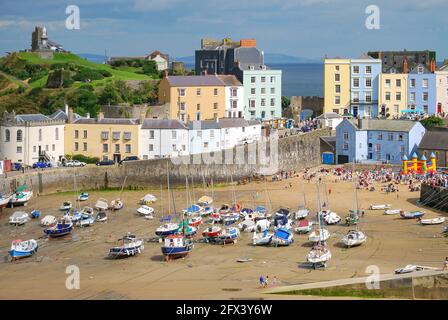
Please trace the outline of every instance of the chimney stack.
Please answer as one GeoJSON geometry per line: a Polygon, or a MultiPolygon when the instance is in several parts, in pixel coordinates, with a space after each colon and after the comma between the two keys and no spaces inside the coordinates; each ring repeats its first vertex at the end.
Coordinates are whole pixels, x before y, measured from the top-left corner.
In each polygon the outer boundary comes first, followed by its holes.
{"type": "Polygon", "coordinates": [[[143,124],[146,117],[146,113],[143,109],[142,111],[141,109],[140,114],[139,120],[140,124],[143,124]]]}
{"type": "Polygon", "coordinates": [[[408,63],[407,58],[406,56],[403,62],[403,73],[407,74],[409,72],[408,67],[408,63]]]}
{"type": "Polygon", "coordinates": [[[103,118],[104,120],[104,111],[103,113],[102,111],[98,113],[98,121],[102,120],[103,118]]]}
{"type": "Polygon", "coordinates": [[[358,119],[358,129],[362,129],[363,127],[363,120],[360,116],[358,119]]]}
{"type": "Polygon", "coordinates": [[[432,59],[430,63],[430,72],[433,73],[436,71],[436,64],[434,59],[432,59]]]}
{"type": "Polygon", "coordinates": [[[68,107],[68,105],[66,105],[67,111],[67,122],[69,123],[73,123],[73,109],[72,107],[68,107]]]}

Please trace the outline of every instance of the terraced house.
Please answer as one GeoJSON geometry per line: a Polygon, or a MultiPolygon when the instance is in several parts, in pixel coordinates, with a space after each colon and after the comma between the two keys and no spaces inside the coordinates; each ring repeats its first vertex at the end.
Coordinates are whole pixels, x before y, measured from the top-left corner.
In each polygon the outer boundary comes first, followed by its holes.
{"type": "Polygon", "coordinates": [[[436,84],[435,65],[430,69],[426,68],[423,64],[417,64],[417,66],[409,72],[408,83],[408,108],[407,112],[416,113],[423,113],[433,115],[436,113],[436,84]]]}
{"type": "Polygon", "coordinates": [[[69,109],[68,120],[65,129],[65,153],[69,155],[80,154],[90,157],[97,157],[101,160],[113,160],[117,162],[128,156],[140,156],[139,146],[141,119],[124,119],[104,118],[103,112],[100,112],[98,118],[83,118],[73,119],[73,112],[69,109]]]}
{"type": "Polygon", "coordinates": [[[398,72],[396,68],[392,67],[385,72],[380,74],[379,83],[379,103],[380,113],[390,117],[396,117],[400,116],[403,111],[407,109],[408,87],[408,74],[398,72]]]}
{"type": "Polygon", "coordinates": [[[340,115],[348,113],[350,108],[350,59],[344,59],[336,58],[334,59],[325,59],[324,64],[324,112],[328,113],[332,112],[340,115]]]}
{"type": "Polygon", "coordinates": [[[158,91],[159,103],[167,105],[169,119],[177,119],[183,122],[198,120],[196,121],[211,119],[222,118],[228,116],[237,118],[244,116],[243,111],[243,86],[234,75],[200,75],[198,76],[168,76],[161,80],[158,91]]]}

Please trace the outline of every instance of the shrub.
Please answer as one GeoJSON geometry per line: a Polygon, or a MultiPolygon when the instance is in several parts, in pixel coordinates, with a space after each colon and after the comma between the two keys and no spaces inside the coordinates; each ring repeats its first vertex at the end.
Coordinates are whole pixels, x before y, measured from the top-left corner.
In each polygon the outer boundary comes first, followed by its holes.
{"type": "Polygon", "coordinates": [[[95,70],[87,68],[82,68],[73,78],[73,80],[77,81],[81,81],[84,82],[88,80],[92,81],[95,80],[102,80],[104,77],[101,73],[95,70]]]}
{"type": "Polygon", "coordinates": [[[96,157],[90,157],[80,154],[73,154],[71,155],[66,155],[65,158],[71,160],[76,160],[90,164],[94,164],[98,162],[100,158],[96,157]]]}

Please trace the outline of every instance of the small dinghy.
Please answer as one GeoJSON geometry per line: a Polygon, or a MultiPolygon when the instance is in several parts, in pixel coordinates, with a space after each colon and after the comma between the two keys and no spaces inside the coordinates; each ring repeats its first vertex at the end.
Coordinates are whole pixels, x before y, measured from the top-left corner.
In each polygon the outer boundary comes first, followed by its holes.
{"type": "Polygon", "coordinates": [[[18,211],[9,217],[9,224],[19,226],[17,225],[22,225],[29,221],[30,219],[28,213],[22,211],[18,211]]]}
{"type": "Polygon", "coordinates": [[[334,212],[332,212],[330,211],[325,214],[321,215],[323,216],[323,219],[327,225],[332,225],[337,224],[341,221],[341,217],[334,212]]]}
{"type": "Polygon", "coordinates": [[[108,217],[108,216],[106,211],[99,211],[96,216],[95,220],[98,222],[103,222],[107,221],[108,217]]]}
{"type": "Polygon", "coordinates": [[[308,241],[315,242],[325,241],[329,239],[330,237],[330,232],[326,229],[318,229],[311,232],[308,237],[308,241]]]}
{"type": "Polygon", "coordinates": [[[372,205],[370,206],[370,210],[385,210],[390,208],[392,206],[389,204],[375,204],[377,205],[372,205]]]}
{"type": "Polygon", "coordinates": [[[37,252],[38,248],[38,244],[36,240],[32,239],[25,241],[19,239],[17,240],[12,241],[11,248],[8,252],[12,259],[14,260],[30,256],[37,252]]]}
{"type": "Polygon", "coordinates": [[[60,206],[59,210],[62,211],[69,211],[72,207],[72,203],[69,201],[64,201],[62,205],[60,206]]]}
{"type": "Polygon", "coordinates": [[[31,218],[34,219],[38,219],[40,217],[41,213],[39,210],[35,210],[31,211],[31,218]]]}
{"type": "Polygon", "coordinates": [[[420,219],[420,223],[423,225],[436,225],[444,223],[446,219],[445,217],[436,217],[438,218],[426,219],[420,219]]]}
{"type": "Polygon", "coordinates": [[[403,209],[387,209],[389,210],[385,210],[384,213],[386,215],[393,215],[398,214],[403,211],[401,210],[403,209]]]}
{"type": "Polygon", "coordinates": [[[41,225],[44,226],[49,226],[53,225],[57,223],[57,219],[53,216],[52,215],[48,215],[41,219],[41,225]]]}
{"type": "Polygon", "coordinates": [[[313,223],[310,221],[306,219],[302,219],[298,221],[294,229],[295,232],[299,234],[305,234],[311,231],[313,223]]]}
{"type": "Polygon", "coordinates": [[[109,209],[109,205],[107,199],[101,198],[99,199],[98,199],[95,205],[95,207],[98,211],[99,210],[105,211],[109,209]]]}
{"type": "Polygon", "coordinates": [[[326,267],[328,262],[331,258],[331,253],[330,251],[325,244],[326,243],[316,243],[310,251],[307,256],[307,261],[312,264],[314,269],[321,266],[326,267]]]}
{"type": "Polygon", "coordinates": [[[79,201],[87,201],[89,198],[89,194],[87,192],[83,192],[79,195],[78,200],[79,201]]]}
{"type": "Polygon", "coordinates": [[[304,207],[300,205],[298,211],[296,211],[294,216],[296,220],[303,219],[309,215],[310,211],[304,207]]]}
{"type": "Polygon", "coordinates": [[[222,228],[218,226],[212,226],[207,228],[202,232],[202,236],[208,240],[212,240],[217,238],[222,232],[222,228]]]}
{"type": "Polygon", "coordinates": [[[360,214],[361,214],[360,210],[350,210],[348,215],[345,219],[345,223],[347,226],[356,225],[359,223],[360,219],[360,214]]]}
{"type": "Polygon", "coordinates": [[[139,204],[145,205],[149,205],[157,201],[157,199],[154,195],[150,194],[147,194],[141,198],[139,202],[139,204]]]}
{"type": "Polygon", "coordinates": [[[179,228],[179,225],[174,223],[168,223],[161,226],[156,229],[155,234],[160,237],[164,237],[177,233],[179,228]]]}
{"type": "Polygon", "coordinates": [[[238,228],[234,227],[228,227],[230,228],[225,228],[222,233],[218,236],[218,241],[223,244],[237,243],[237,239],[239,235],[239,231],[238,228]]]}
{"type": "Polygon", "coordinates": [[[129,233],[121,239],[118,239],[118,246],[112,247],[109,251],[109,257],[114,258],[123,258],[133,256],[138,254],[142,252],[144,248],[144,241],[141,239],[137,239],[135,235],[129,233]]]}
{"type": "Polygon", "coordinates": [[[198,205],[193,205],[187,208],[188,209],[183,209],[182,212],[185,215],[190,215],[201,214],[201,212],[202,208],[198,205]]]}
{"type": "Polygon", "coordinates": [[[143,205],[137,209],[137,214],[147,217],[148,216],[153,217],[154,210],[153,208],[146,205],[143,205]]]}
{"type": "Polygon", "coordinates": [[[202,217],[200,215],[198,216],[191,217],[190,216],[188,225],[192,227],[197,227],[202,224],[202,217]]]}
{"type": "Polygon", "coordinates": [[[71,233],[73,229],[73,223],[69,221],[65,218],[62,218],[57,224],[46,229],[44,229],[44,233],[48,235],[49,237],[53,238],[57,237],[61,237],[71,233]]]}
{"type": "Polygon", "coordinates": [[[361,231],[357,230],[350,230],[341,240],[343,244],[349,248],[354,246],[358,246],[365,242],[367,240],[367,236],[361,231]]]}
{"type": "Polygon", "coordinates": [[[424,214],[424,212],[418,211],[402,211],[401,213],[400,211],[400,216],[404,219],[414,219],[422,217],[424,214]]]}
{"type": "Polygon", "coordinates": [[[183,235],[170,235],[165,238],[164,243],[161,249],[166,261],[179,258],[183,258],[187,256],[192,250],[194,246],[193,242],[189,239],[183,235]]]}
{"type": "Polygon", "coordinates": [[[116,200],[112,200],[110,204],[110,208],[115,211],[117,210],[121,210],[124,206],[124,202],[120,199],[114,199],[116,200]]]}
{"type": "Polygon", "coordinates": [[[272,244],[277,247],[278,246],[289,246],[294,241],[293,237],[293,233],[289,230],[285,228],[281,228],[277,229],[272,238],[272,244]]]}
{"type": "Polygon", "coordinates": [[[261,233],[255,232],[253,232],[253,234],[252,241],[253,245],[268,245],[271,243],[273,235],[275,235],[273,233],[269,233],[267,229],[263,231],[265,232],[259,232],[261,233]]]}

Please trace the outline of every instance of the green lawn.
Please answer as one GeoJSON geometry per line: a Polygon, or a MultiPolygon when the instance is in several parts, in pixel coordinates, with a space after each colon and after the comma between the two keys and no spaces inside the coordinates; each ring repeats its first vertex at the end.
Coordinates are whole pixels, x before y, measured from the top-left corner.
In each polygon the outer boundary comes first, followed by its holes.
{"type": "Polygon", "coordinates": [[[112,68],[108,65],[102,64],[98,64],[84,59],[76,55],[69,53],[54,53],[53,59],[42,59],[37,53],[29,52],[19,52],[18,54],[20,58],[25,60],[33,64],[48,64],[63,63],[67,63],[71,62],[81,66],[87,67],[96,70],[106,70],[113,74],[111,78],[119,80],[151,80],[152,77],[142,74],[136,74],[134,71],[136,70],[117,70],[112,68]]]}

